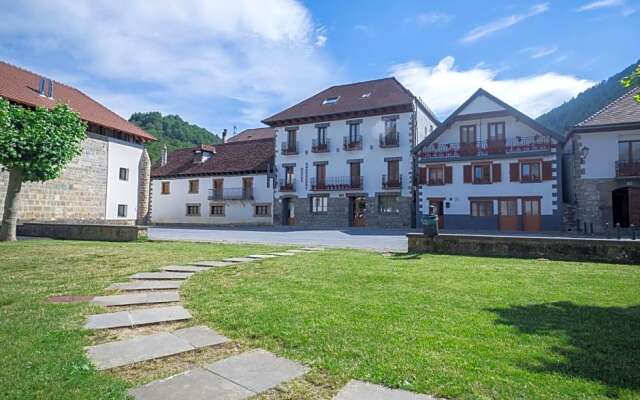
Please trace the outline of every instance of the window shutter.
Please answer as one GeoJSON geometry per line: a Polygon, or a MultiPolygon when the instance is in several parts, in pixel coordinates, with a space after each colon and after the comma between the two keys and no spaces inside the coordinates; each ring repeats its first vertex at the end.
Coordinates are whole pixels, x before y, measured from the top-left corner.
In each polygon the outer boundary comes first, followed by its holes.
{"type": "Polygon", "coordinates": [[[553,179],[552,174],[552,161],[543,161],[542,164],[542,180],[551,180],[553,179]]]}
{"type": "Polygon", "coordinates": [[[427,184],[427,168],[425,167],[420,167],[419,170],[419,184],[427,184]]]}
{"type": "Polygon", "coordinates": [[[501,164],[499,163],[496,163],[492,164],[492,182],[501,182],[501,164]]]}
{"type": "Polygon", "coordinates": [[[472,181],[472,169],[471,165],[464,165],[463,168],[463,183],[471,183],[472,181]]]}
{"type": "Polygon", "coordinates": [[[510,166],[510,181],[513,182],[519,182],[520,180],[520,164],[518,163],[511,163],[510,166]]]}
{"type": "Polygon", "coordinates": [[[451,184],[452,182],[452,166],[445,166],[444,169],[444,176],[445,184],[451,184]]]}

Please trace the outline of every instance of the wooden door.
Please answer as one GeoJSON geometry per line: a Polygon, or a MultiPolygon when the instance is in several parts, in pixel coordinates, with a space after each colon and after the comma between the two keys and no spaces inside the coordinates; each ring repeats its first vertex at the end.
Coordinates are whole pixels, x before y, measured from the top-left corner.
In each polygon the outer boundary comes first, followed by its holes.
{"type": "Polygon", "coordinates": [[[352,162],[350,165],[350,178],[351,188],[354,189],[360,189],[361,187],[361,167],[359,162],[352,162]]]}
{"type": "Polygon", "coordinates": [[[366,224],[366,198],[360,197],[352,197],[352,226],[357,227],[364,227],[366,224]]]}
{"type": "Polygon", "coordinates": [[[429,200],[429,204],[434,207],[434,212],[438,217],[438,228],[440,229],[444,229],[444,201],[441,199],[427,199],[429,200]]]}
{"type": "Polygon", "coordinates": [[[242,189],[243,191],[242,195],[243,199],[248,200],[253,199],[253,178],[243,178],[243,185],[242,189]]]}
{"type": "Polygon", "coordinates": [[[283,210],[283,219],[284,225],[295,225],[295,206],[293,202],[290,198],[286,198],[282,200],[283,210]]]}
{"type": "Polygon", "coordinates": [[[502,231],[518,231],[517,205],[517,199],[499,199],[499,229],[502,231]]]}
{"type": "Polygon", "coordinates": [[[541,229],[541,217],[540,198],[526,198],[522,200],[523,210],[523,225],[524,231],[533,232],[539,232],[541,229]]]}

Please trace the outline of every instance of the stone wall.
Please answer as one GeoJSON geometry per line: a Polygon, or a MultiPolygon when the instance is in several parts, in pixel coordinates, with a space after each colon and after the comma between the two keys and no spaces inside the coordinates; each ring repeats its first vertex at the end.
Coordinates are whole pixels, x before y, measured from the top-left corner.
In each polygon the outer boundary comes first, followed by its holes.
{"type": "MultiPolygon", "coordinates": [[[[20,196],[18,215],[20,221],[104,221],[105,217],[107,182],[107,166],[108,145],[107,141],[91,134],[84,142],[82,153],[68,165],[58,178],[44,183],[24,183],[20,196]]],[[[4,201],[9,175],[7,171],[0,172],[0,210],[4,208],[4,201]]]]}
{"type": "Polygon", "coordinates": [[[129,225],[99,224],[73,224],[51,223],[25,223],[17,227],[17,233],[22,236],[45,237],[57,239],[80,240],[107,241],[133,241],[147,237],[147,231],[146,227],[133,226],[129,225]]]}
{"type": "Polygon", "coordinates": [[[537,237],[517,237],[466,235],[453,235],[445,234],[430,238],[422,234],[413,233],[407,235],[409,253],[425,253],[459,255],[495,257],[536,258],[543,258],[553,260],[640,264],[640,241],[623,241],[596,239],[551,238],[537,237]]]}

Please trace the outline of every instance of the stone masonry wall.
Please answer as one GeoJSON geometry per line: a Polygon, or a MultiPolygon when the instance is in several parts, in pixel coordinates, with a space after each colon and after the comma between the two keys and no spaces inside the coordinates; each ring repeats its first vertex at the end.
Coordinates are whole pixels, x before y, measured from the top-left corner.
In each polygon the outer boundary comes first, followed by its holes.
{"type": "MultiPolygon", "coordinates": [[[[105,217],[107,180],[107,164],[108,144],[106,140],[91,136],[83,142],[82,153],[68,165],[58,178],[44,183],[24,183],[20,196],[18,215],[20,221],[82,221],[86,222],[97,221],[104,221],[105,217]]],[[[4,203],[9,173],[3,170],[0,174],[0,210],[4,208],[4,203]]]]}

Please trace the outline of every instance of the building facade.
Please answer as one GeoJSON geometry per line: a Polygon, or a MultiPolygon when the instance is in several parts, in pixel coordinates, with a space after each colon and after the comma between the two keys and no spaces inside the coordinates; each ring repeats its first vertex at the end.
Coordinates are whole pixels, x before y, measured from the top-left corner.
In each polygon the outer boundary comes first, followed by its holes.
{"type": "MultiPolygon", "coordinates": [[[[146,141],[155,140],[153,136],[125,120],[76,89],[6,63],[0,62],[0,96],[14,103],[27,107],[41,107],[50,108],[59,103],[68,104],[88,125],[87,137],[83,143],[81,154],[69,163],[58,178],[44,183],[24,183],[20,195],[18,215],[21,222],[38,221],[109,223],[133,224],[144,220],[143,212],[149,199],[145,196],[143,171],[149,160],[143,145],[146,141]]],[[[8,180],[8,172],[0,170],[0,209],[4,208],[4,202],[8,180]]]]}
{"type": "Polygon", "coordinates": [[[533,120],[480,88],[416,148],[419,182],[417,211],[421,215],[427,214],[431,205],[439,217],[440,228],[449,229],[519,231],[559,231],[562,227],[561,155],[563,139],[560,135],[545,128],[533,120]]]}
{"type": "Polygon", "coordinates": [[[273,225],[273,207],[274,185],[273,169],[274,143],[273,139],[264,139],[213,145],[204,145],[194,148],[177,150],[169,154],[163,153],[162,159],[152,167],[151,200],[150,210],[152,223],[157,224],[239,225],[273,225]]]}
{"type": "Polygon", "coordinates": [[[274,224],[324,228],[365,227],[411,227],[413,218],[413,196],[414,186],[412,148],[437,126],[437,120],[426,107],[394,78],[331,87],[263,121],[275,129],[276,156],[275,160],[278,182],[275,194],[274,224]]]}
{"type": "Polygon", "coordinates": [[[572,217],[569,222],[573,229],[592,231],[602,233],[617,227],[627,228],[631,226],[640,226],[640,106],[633,97],[639,93],[637,87],[571,129],[565,147],[565,170],[569,173],[566,194],[568,206],[573,208],[572,217]]]}

